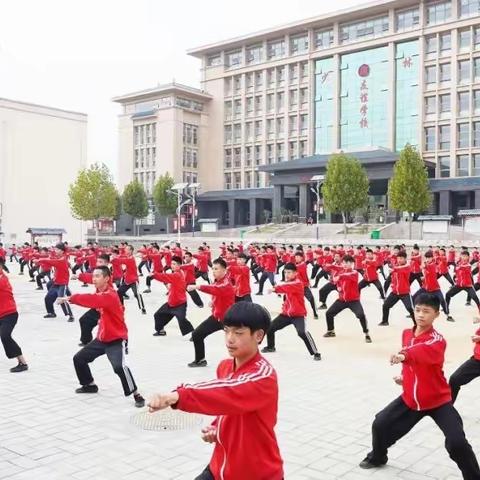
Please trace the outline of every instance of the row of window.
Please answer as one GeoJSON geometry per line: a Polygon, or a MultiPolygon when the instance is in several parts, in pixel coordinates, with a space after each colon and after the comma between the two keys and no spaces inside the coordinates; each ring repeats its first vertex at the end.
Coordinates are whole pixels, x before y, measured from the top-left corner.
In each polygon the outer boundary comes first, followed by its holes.
{"type": "Polygon", "coordinates": [[[150,124],[136,125],[134,127],[134,142],[135,146],[154,144],[156,143],[156,123],[148,123],[150,124]]]}
{"type": "Polygon", "coordinates": [[[197,172],[193,172],[184,170],[182,178],[184,183],[197,183],[198,181],[198,176],[197,172]]]}
{"type": "MultiPolygon", "coordinates": [[[[469,154],[461,154],[456,156],[455,168],[457,177],[474,176],[480,176],[480,153],[475,153],[470,156],[469,154]]],[[[437,160],[437,176],[443,178],[447,178],[451,176],[451,157],[447,155],[445,156],[439,156],[437,160]]]]}
{"type": "MultiPolygon", "coordinates": [[[[224,166],[226,169],[235,168],[249,167],[253,165],[257,166],[263,164],[263,150],[262,145],[256,145],[243,147],[226,148],[224,152],[224,166]]],[[[269,164],[306,157],[308,155],[306,139],[298,142],[294,141],[289,141],[287,145],[288,149],[287,156],[285,150],[285,145],[283,142],[273,143],[266,144],[265,155],[265,163],[269,164]]]]}
{"type": "MultiPolygon", "coordinates": [[[[425,151],[433,151],[437,148],[440,150],[449,150],[451,145],[451,130],[450,125],[439,125],[438,128],[434,126],[425,127],[424,131],[425,135],[424,146],[425,144],[425,151]]],[[[472,123],[466,122],[457,124],[457,148],[461,148],[480,147],[480,122],[474,122],[472,123]]]]}
{"type": "Polygon", "coordinates": [[[184,123],[183,126],[183,144],[186,145],[197,146],[198,144],[198,127],[199,126],[186,123],[184,123]]]}
{"type": "MultiPolygon", "coordinates": [[[[290,136],[303,135],[308,135],[308,114],[302,114],[300,115],[290,115],[288,118],[288,131],[290,136]]],[[[267,119],[265,124],[267,138],[282,138],[285,133],[285,117],[279,117],[275,119],[267,119]]],[[[244,123],[244,141],[251,141],[255,138],[261,138],[264,134],[264,123],[261,119],[256,121],[244,123]]],[[[225,125],[224,130],[224,143],[240,143],[242,140],[242,124],[238,123],[233,125],[225,125]]]]}
{"type": "Polygon", "coordinates": [[[144,188],[144,189],[148,196],[152,194],[156,179],[156,172],[154,171],[148,171],[146,172],[134,173],[134,179],[140,183],[144,188]]]}
{"type": "MultiPolygon", "coordinates": [[[[224,188],[228,190],[233,188],[234,189],[242,189],[241,172],[236,172],[232,173],[224,173],[224,188]]],[[[244,172],[245,184],[245,188],[261,188],[261,174],[258,172],[244,172]]]]}
{"type": "MultiPolygon", "coordinates": [[[[261,43],[245,47],[245,57],[243,49],[239,48],[225,53],[224,61],[227,68],[232,69],[247,65],[251,65],[292,55],[307,53],[310,49],[308,32],[286,37],[281,37],[268,41],[265,45],[261,43]]],[[[339,44],[345,44],[386,35],[390,32],[389,16],[386,14],[379,17],[370,18],[339,25],[339,44]]],[[[452,19],[452,0],[445,1],[435,1],[426,5],[425,13],[426,25],[434,25],[444,23],[452,19]]],[[[420,24],[420,13],[419,6],[395,12],[395,31],[403,31],[418,28],[420,24]]],[[[319,50],[332,47],[334,43],[334,33],[332,27],[313,30],[313,41],[312,50],[319,50]]],[[[458,10],[460,19],[480,15],[480,0],[458,0],[458,10]]],[[[222,64],[222,55],[218,53],[207,57],[207,66],[217,66],[222,64]]]]}
{"type": "MultiPolygon", "coordinates": [[[[461,92],[457,92],[457,116],[464,116],[472,113],[476,115],[480,115],[480,90],[474,90],[471,95],[469,91],[461,92]]],[[[425,97],[425,115],[448,114],[451,112],[451,96],[449,92],[448,94],[443,94],[436,96],[431,96],[425,97]]]]}
{"type": "Polygon", "coordinates": [[[198,150],[193,148],[184,147],[183,150],[183,166],[189,168],[198,168],[198,150]]]}
{"type": "MultiPolygon", "coordinates": [[[[246,97],[243,102],[242,99],[230,100],[225,101],[224,106],[224,113],[225,119],[240,118],[242,114],[246,117],[263,115],[264,111],[267,113],[283,113],[285,106],[285,91],[280,91],[275,94],[270,93],[265,96],[261,95],[246,97]]],[[[295,89],[289,90],[288,101],[289,110],[295,110],[298,108],[307,109],[309,100],[308,88],[300,88],[299,90],[295,89]]]]}
{"type": "MultiPolygon", "coordinates": [[[[265,84],[267,88],[282,87],[285,85],[287,70],[287,66],[278,66],[280,67],[254,72],[250,72],[243,75],[238,75],[224,78],[224,92],[226,96],[236,95],[242,93],[244,89],[248,92],[255,90],[262,90],[265,84]]],[[[308,81],[308,62],[302,62],[288,65],[288,83],[291,85],[299,82],[304,82],[308,81]]]]}
{"type": "MultiPolygon", "coordinates": [[[[451,55],[452,43],[452,36],[451,32],[445,32],[437,35],[427,36],[425,39],[425,53],[426,59],[432,59],[439,56],[442,57],[451,55]]],[[[472,29],[469,28],[458,31],[458,50],[460,53],[464,52],[466,53],[473,49],[476,50],[480,50],[480,27],[476,27],[472,29]]]]}
{"type": "MultiPolygon", "coordinates": [[[[473,59],[473,66],[470,59],[460,60],[457,63],[457,84],[464,85],[480,81],[480,57],[473,59]]],[[[427,88],[439,83],[451,81],[451,62],[435,65],[430,65],[425,67],[425,81],[427,88]]]]}
{"type": "Polygon", "coordinates": [[[156,165],[156,147],[149,147],[145,148],[134,148],[134,169],[154,168],[156,165]]]}

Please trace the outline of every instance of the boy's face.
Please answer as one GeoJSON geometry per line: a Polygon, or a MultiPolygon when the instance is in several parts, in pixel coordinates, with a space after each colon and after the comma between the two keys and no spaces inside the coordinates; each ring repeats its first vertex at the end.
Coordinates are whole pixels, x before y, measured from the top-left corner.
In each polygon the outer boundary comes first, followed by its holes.
{"type": "Polygon", "coordinates": [[[219,264],[214,263],[212,267],[212,271],[214,279],[220,279],[224,277],[225,273],[225,269],[219,264]]]}
{"type": "Polygon", "coordinates": [[[439,311],[430,306],[426,305],[420,305],[415,305],[414,310],[414,314],[417,325],[423,328],[427,328],[431,326],[439,314],[439,311]]]}
{"type": "Polygon", "coordinates": [[[367,259],[372,259],[373,257],[373,252],[367,252],[366,255],[367,259]]]}
{"type": "Polygon", "coordinates": [[[101,270],[95,269],[92,276],[92,281],[94,285],[97,289],[103,290],[108,284],[109,278],[111,278],[107,276],[107,277],[103,276],[103,272],[101,270]]]}
{"type": "Polygon", "coordinates": [[[469,259],[469,256],[467,255],[463,255],[462,253],[461,258],[462,262],[467,263],[468,263],[469,259]]]}
{"type": "Polygon", "coordinates": [[[237,257],[237,265],[240,265],[241,266],[246,264],[246,259],[242,257],[237,257]]]}
{"type": "Polygon", "coordinates": [[[398,264],[403,265],[406,263],[406,258],[402,256],[399,256],[397,262],[398,260],[398,264]]]}
{"type": "Polygon", "coordinates": [[[184,255],[184,262],[187,263],[191,263],[191,259],[192,259],[190,255],[184,255]]]}
{"type": "Polygon", "coordinates": [[[180,270],[181,264],[177,263],[176,261],[172,261],[171,263],[171,267],[173,272],[176,272],[180,270]]]}
{"type": "Polygon", "coordinates": [[[249,327],[238,326],[226,327],[224,328],[225,334],[225,341],[227,349],[231,357],[241,359],[253,355],[258,350],[258,346],[261,342],[263,340],[264,334],[263,330],[258,330],[252,333],[249,327]]]}
{"type": "Polygon", "coordinates": [[[354,263],[353,263],[349,261],[343,261],[342,264],[343,262],[343,267],[348,270],[353,269],[354,263]]]}
{"type": "Polygon", "coordinates": [[[296,271],[292,270],[285,270],[285,277],[286,281],[291,281],[295,279],[296,277],[296,271]]]}
{"type": "Polygon", "coordinates": [[[300,263],[304,260],[303,259],[301,256],[297,255],[295,255],[295,263],[299,264],[300,263]]]}

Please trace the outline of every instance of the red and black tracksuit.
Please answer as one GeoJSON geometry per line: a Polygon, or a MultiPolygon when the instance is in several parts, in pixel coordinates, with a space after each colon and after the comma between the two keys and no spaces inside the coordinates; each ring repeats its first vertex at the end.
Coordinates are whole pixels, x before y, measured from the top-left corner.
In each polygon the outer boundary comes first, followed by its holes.
{"type": "Polygon", "coordinates": [[[318,316],[315,304],[315,300],[313,295],[310,289],[310,282],[308,278],[307,269],[307,265],[304,261],[296,264],[297,272],[297,278],[303,283],[304,287],[304,296],[309,302],[313,312],[314,318],[318,318],[318,316]]]}
{"type": "Polygon", "coordinates": [[[450,457],[457,465],[465,480],[480,480],[480,469],[474,453],[465,436],[461,417],[453,406],[450,388],[444,376],[443,368],[446,343],[443,337],[432,328],[416,336],[415,328],[403,331],[401,353],[406,356],[402,364],[403,394],[377,414],[372,426],[372,449],[366,457],[372,465],[382,465],[388,462],[388,449],[409,432],[424,417],[429,416],[442,431],[445,437],[445,445],[450,457]]]}
{"type": "Polygon", "coordinates": [[[363,274],[363,278],[359,284],[359,289],[361,290],[364,288],[373,284],[377,289],[380,294],[380,296],[384,301],[385,297],[385,294],[382,286],[378,278],[378,272],[377,274],[378,267],[378,263],[377,259],[368,259],[366,258],[363,262],[363,269],[362,267],[363,274]]]}
{"type": "Polygon", "coordinates": [[[142,314],[146,314],[145,306],[142,295],[138,290],[138,275],[136,261],[134,255],[122,255],[117,258],[120,264],[124,266],[125,270],[124,271],[123,282],[118,289],[117,293],[122,304],[123,304],[125,295],[129,289],[131,289],[137,301],[138,306],[142,313],[142,314]]]}
{"type": "Polygon", "coordinates": [[[235,302],[245,301],[252,302],[251,296],[250,275],[250,268],[246,265],[233,265],[228,268],[229,277],[233,279],[233,281],[235,292],[235,302]]]}
{"type": "Polygon", "coordinates": [[[412,298],[414,305],[416,299],[420,294],[427,293],[436,296],[439,300],[443,310],[446,315],[449,315],[449,309],[447,305],[439,284],[438,279],[438,275],[437,271],[438,265],[433,261],[429,263],[425,263],[423,267],[423,271],[422,284],[420,289],[416,291],[412,298]]]}
{"type": "Polygon", "coordinates": [[[321,304],[320,307],[322,309],[326,309],[326,301],[330,292],[337,290],[336,282],[337,282],[338,275],[343,269],[342,265],[337,264],[333,263],[325,263],[324,268],[329,274],[330,278],[328,282],[319,290],[319,300],[321,304]]]}
{"type": "Polygon", "coordinates": [[[204,341],[206,337],[215,332],[223,329],[223,319],[227,311],[235,302],[235,290],[229,278],[227,274],[221,279],[216,281],[210,285],[199,285],[198,290],[212,296],[212,314],[195,329],[192,334],[192,339],[194,344],[195,354],[195,363],[205,359],[205,348],[204,341]]]}
{"type": "Polygon", "coordinates": [[[276,253],[272,252],[268,252],[262,255],[263,265],[263,271],[259,281],[259,290],[256,295],[260,295],[263,294],[264,285],[267,279],[269,280],[272,286],[275,286],[275,274],[277,270],[277,257],[276,253]]]}
{"type": "Polygon", "coordinates": [[[209,259],[209,254],[206,252],[200,252],[202,253],[193,254],[192,257],[196,259],[196,278],[201,278],[210,284],[210,280],[208,275],[209,259]]]}
{"type": "MultiPolygon", "coordinates": [[[[192,263],[185,263],[181,265],[181,270],[185,275],[185,281],[187,286],[196,284],[196,278],[195,265],[192,263]]],[[[187,292],[197,307],[203,308],[204,304],[200,296],[196,290],[191,291],[187,291],[187,292]]]]}
{"type": "Polygon", "coordinates": [[[420,253],[416,254],[412,254],[410,260],[410,266],[411,270],[410,275],[410,284],[411,286],[415,280],[418,284],[421,289],[422,268],[421,270],[422,258],[420,253]]]}
{"type": "Polygon", "coordinates": [[[454,282],[449,272],[448,267],[448,261],[446,256],[444,255],[439,255],[436,259],[437,270],[437,274],[438,278],[443,277],[449,282],[452,287],[454,283],[454,282]]]}
{"type": "Polygon", "coordinates": [[[275,293],[284,294],[284,300],[282,306],[282,313],[273,320],[267,333],[267,347],[272,349],[275,348],[275,332],[284,328],[289,325],[294,325],[298,335],[304,342],[310,355],[316,355],[318,351],[312,336],[306,329],[305,321],[306,311],[304,297],[304,285],[302,281],[298,279],[288,282],[283,282],[274,286],[275,293]]]}
{"type": "Polygon", "coordinates": [[[15,299],[14,301],[13,291],[9,279],[0,268],[0,337],[6,356],[10,359],[18,357],[22,355],[22,350],[12,337],[12,332],[18,320],[18,314],[15,299]]]}
{"type": "MultiPolygon", "coordinates": [[[[70,296],[70,291],[68,286],[69,280],[69,264],[66,255],[59,258],[43,259],[40,260],[42,267],[50,268],[54,268],[55,272],[50,286],[44,300],[46,309],[49,315],[55,315],[54,303],[58,297],[70,296]]],[[[65,315],[72,319],[73,319],[73,314],[69,304],[67,303],[62,303],[61,307],[65,315]]]]}
{"type": "Polygon", "coordinates": [[[412,300],[410,293],[410,266],[406,264],[402,265],[397,265],[393,267],[391,274],[391,288],[392,290],[385,300],[382,309],[382,321],[379,325],[388,325],[389,313],[390,309],[400,300],[403,304],[411,317],[413,322],[415,322],[412,300]]]}
{"type": "Polygon", "coordinates": [[[473,286],[472,270],[471,265],[467,262],[461,262],[456,266],[455,271],[455,285],[448,290],[446,294],[446,303],[449,307],[451,298],[458,294],[459,292],[463,291],[467,292],[467,298],[473,299],[477,306],[480,312],[480,302],[473,286]]]}

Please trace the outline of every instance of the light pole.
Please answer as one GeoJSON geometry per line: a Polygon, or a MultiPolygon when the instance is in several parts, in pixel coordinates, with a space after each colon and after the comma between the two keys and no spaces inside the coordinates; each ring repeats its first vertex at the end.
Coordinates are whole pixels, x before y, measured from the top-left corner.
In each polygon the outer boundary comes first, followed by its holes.
{"type": "Polygon", "coordinates": [[[181,228],[180,224],[181,216],[181,209],[185,203],[182,203],[182,193],[188,185],[187,183],[177,183],[172,186],[170,190],[177,194],[177,207],[176,211],[177,215],[177,240],[180,244],[181,236],[181,228]]]}
{"type": "Polygon", "coordinates": [[[324,175],[316,175],[311,178],[311,181],[316,182],[316,189],[310,186],[310,190],[315,194],[316,198],[316,238],[318,241],[319,237],[319,218],[320,212],[319,214],[320,204],[320,188],[324,180],[324,175]]]}
{"type": "Polygon", "coordinates": [[[195,230],[196,208],[196,196],[200,187],[200,183],[191,183],[193,184],[189,184],[187,190],[191,191],[190,192],[189,194],[187,191],[187,196],[189,197],[192,202],[192,238],[195,234],[195,230]]]}

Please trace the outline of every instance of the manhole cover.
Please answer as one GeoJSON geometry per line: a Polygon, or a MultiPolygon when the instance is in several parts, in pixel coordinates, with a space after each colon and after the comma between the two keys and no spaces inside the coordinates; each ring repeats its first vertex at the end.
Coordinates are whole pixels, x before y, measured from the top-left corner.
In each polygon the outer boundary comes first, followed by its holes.
{"type": "Polygon", "coordinates": [[[203,424],[203,417],[199,415],[187,413],[180,411],[168,409],[155,413],[142,412],[131,417],[130,421],[132,424],[145,430],[158,431],[165,431],[188,430],[197,429],[203,424]]]}

